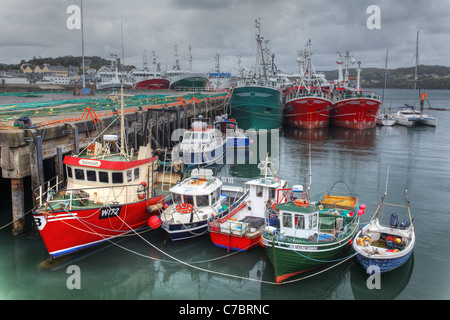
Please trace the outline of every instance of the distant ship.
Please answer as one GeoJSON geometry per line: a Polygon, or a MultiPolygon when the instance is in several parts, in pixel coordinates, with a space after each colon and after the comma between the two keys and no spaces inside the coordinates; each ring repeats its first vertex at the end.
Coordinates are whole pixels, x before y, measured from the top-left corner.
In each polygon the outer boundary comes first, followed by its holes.
{"type": "Polygon", "coordinates": [[[262,46],[262,38],[260,34],[260,24],[259,19],[255,21],[258,32],[256,36],[257,46],[260,53],[261,62],[260,66],[263,70],[263,75],[259,72],[250,73],[250,77],[246,78],[231,91],[230,103],[231,117],[235,118],[239,123],[241,128],[245,130],[252,129],[256,131],[264,130],[281,129],[282,125],[282,121],[283,107],[281,98],[282,94],[280,89],[278,88],[276,78],[270,78],[270,73],[268,76],[268,66],[270,54],[266,48],[265,55],[262,46]]]}
{"type": "Polygon", "coordinates": [[[163,89],[168,89],[170,84],[169,80],[163,78],[160,71],[160,67],[156,60],[156,56],[153,50],[153,70],[155,71],[150,71],[147,66],[147,58],[144,52],[144,70],[134,69],[130,71],[130,75],[134,81],[134,87],[137,89],[156,89],[154,90],[163,89]]]}
{"type": "Polygon", "coordinates": [[[162,77],[170,82],[169,87],[171,89],[181,91],[193,90],[197,89],[198,90],[207,87],[208,83],[208,78],[207,74],[199,73],[192,73],[192,63],[191,46],[188,47],[189,51],[189,60],[191,65],[189,70],[181,70],[179,60],[178,49],[175,45],[175,64],[171,70],[167,70],[162,77]]]}
{"type": "MultiPolygon", "coordinates": [[[[104,66],[98,70],[97,74],[96,87],[97,90],[119,90],[121,87],[121,77],[126,77],[127,74],[119,73],[117,65],[117,55],[110,55],[111,63],[111,68],[104,66]]],[[[133,85],[131,82],[125,81],[124,80],[123,85],[123,89],[131,89],[133,85]]]]}
{"type": "MultiPolygon", "coordinates": [[[[356,88],[349,86],[348,66],[349,54],[347,51],[345,58],[346,58],[345,69],[345,78],[342,78],[342,60],[340,54],[337,62],[339,66],[339,78],[338,83],[333,92],[333,105],[330,114],[331,118],[330,121],[332,125],[340,127],[355,129],[366,129],[375,127],[376,123],[376,118],[381,105],[380,95],[374,92],[364,91],[360,89],[360,62],[358,62],[357,73],[357,81],[356,88]]],[[[355,62],[354,58],[352,58],[351,63],[355,62]]]]}

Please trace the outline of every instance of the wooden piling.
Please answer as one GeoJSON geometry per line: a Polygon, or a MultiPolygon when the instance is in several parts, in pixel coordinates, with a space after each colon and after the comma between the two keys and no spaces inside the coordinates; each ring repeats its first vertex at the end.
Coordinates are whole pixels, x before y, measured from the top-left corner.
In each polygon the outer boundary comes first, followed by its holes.
{"type": "Polygon", "coordinates": [[[12,208],[13,228],[12,232],[14,236],[21,235],[24,231],[25,224],[24,211],[24,194],[23,179],[11,179],[11,186],[12,208]]]}

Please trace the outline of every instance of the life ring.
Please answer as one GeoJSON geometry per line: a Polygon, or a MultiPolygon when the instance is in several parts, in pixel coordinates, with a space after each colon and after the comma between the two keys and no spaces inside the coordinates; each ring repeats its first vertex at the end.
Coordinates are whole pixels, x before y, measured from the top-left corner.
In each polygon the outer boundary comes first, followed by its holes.
{"type": "Polygon", "coordinates": [[[307,200],[299,199],[295,199],[295,205],[305,207],[309,205],[309,201],[307,200]]]}
{"type": "Polygon", "coordinates": [[[191,213],[193,210],[193,205],[188,203],[181,203],[176,206],[176,210],[180,213],[191,213]]]}
{"type": "Polygon", "coordinates": [[[145,190],[147,186],[146,182],[144,180],[143,183],[142,181],[138,187],[137,192],[137,194],[140,199],[144,199],[145,195],[145,190]]]}

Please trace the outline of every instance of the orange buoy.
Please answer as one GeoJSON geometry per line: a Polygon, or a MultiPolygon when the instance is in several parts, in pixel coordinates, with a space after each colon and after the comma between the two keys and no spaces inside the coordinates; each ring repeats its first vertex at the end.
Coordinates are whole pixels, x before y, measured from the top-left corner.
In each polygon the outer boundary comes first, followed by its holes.
{"type": "Polygon", "coordinates": [[[305,207],[309,205],[309,202],[306,200],[301,199],[297,199],[294,201],[295,205],[305,207]]]}

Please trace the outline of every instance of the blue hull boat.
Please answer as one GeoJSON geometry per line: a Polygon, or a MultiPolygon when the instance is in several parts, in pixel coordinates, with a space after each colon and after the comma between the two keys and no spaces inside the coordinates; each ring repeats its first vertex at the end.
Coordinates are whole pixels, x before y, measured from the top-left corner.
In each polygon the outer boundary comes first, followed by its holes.
{"type": "Polygon", "coordinates": [[[370,273],[369,267],[375,266],[378,267],[378,272],[383,273],[396,269],[406,263],[411,256],[415,245],[415,234],[410,211],[408,198],[406,198],[407,205],[403,206],[384,203],[385,193],[382,200],[370,222],[366,225],[357,233],[352,245],[355,251],[358,262],[370,273]],[[410,219],[406,218],[399,223],[397,213],[392,213],[389,225],[381,225],[377,217],[381,207],[385,205],[406,208],[410,219]]]}

